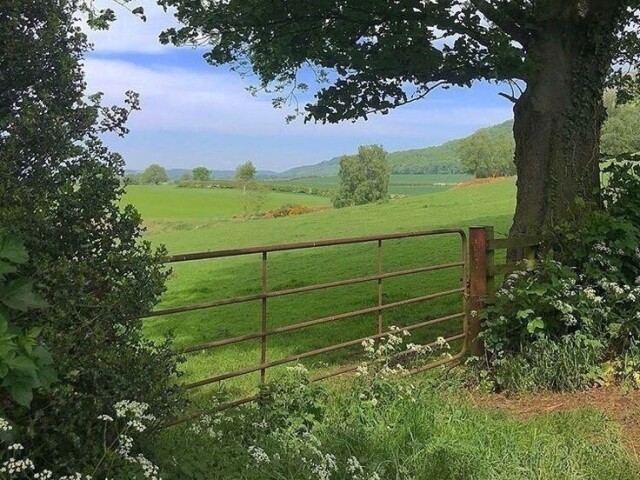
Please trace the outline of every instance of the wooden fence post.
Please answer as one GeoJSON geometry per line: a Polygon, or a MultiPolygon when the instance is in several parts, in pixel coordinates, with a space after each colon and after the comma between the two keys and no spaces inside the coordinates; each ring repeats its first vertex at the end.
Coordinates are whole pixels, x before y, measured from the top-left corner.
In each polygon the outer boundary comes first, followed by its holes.
{"type": "Polygon", "coordinates": [[[489,250],[489,243],[494,237],[493,227],[483,226],[470,227],[469,283],[468,324],[469,328],[467,342],[467,348],[469,353],[474,356],[484,356],[484,346],[479,336],[481,329],[481,322],[480,313],[484,309],[486,296],[491,294],[494,288],[491,267],[493,263],[493,250],[489,250]]]}

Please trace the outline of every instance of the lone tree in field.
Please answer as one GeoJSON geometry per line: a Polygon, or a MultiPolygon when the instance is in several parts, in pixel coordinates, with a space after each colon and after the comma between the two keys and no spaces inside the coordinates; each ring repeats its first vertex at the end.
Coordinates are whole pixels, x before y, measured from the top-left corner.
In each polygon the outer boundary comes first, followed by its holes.
{"type": "Polygon", "coordinates": [[[152,164],[147,167],[141,176],[141,182],[144,184],[152,184],[157,185],[168,182],[168,177],[165,168],[160,165],[156,164],[152,164]]]}
{"type": "Polygon", "coordinates": [[[242,188],[244,193],[246,194],[247,187],[253,182],[255,181],[256,172],[256,168],[251,161],[249,161],[239,165],[236,169],[235,178],[238,182],[242,188]]]}
{"type": "Polygon", "coordinates": [[[339,189],[333,200],[334,207],[339,208],[376,202],[387,198],[390,176],[390,169],[386,157],[386,152],[381,146],[375,145],[359,147],[358,155],[345,156],[340,160],[339,179],[339,189]]]}
{"type": "Polygon", "coordinates": [[[192,170],[192,174],[193,180],[205,182],[210,180],[211,178],[211,171],[205,167],[197,167],[192,170]]]}
{"type": "Polygon", "coordinates": [[[390,109],[421,99],[437,87],[470,86],[478,79],[510,84],[511,91],[503,95],[514,103],[515,160],[518,177],[517,207],[511,234],[534,233],[568,216],[577,196],[599,203],[599,134],[605,115],[602,98],[606,85],[618,88],[621,100],[637,92],[640,78],[626,73],[635,71],[640,63],[640,44],[637,40],[640,0],[341,0],[275,2],[271,0],[229,0],[221,3],[180,0],[161,0],[162,5],[175,7],[184,27],[163,32],[161,40],[178,44],[210,42],[211,49],[205,56],[212,65],[233,64],[242,70],[250,64],[260,80],[259,87],[276,92],[275,105],[287,104],[288,97],[309,87],[300,78],[313,70],[320,85],[313,101],[305,106],[306,119],[330,123],[361,118],[375,112],[387,113],[390,109]]]}
{"type": "Polygon", "coordinates": [[[251,161],[247,161],[236,168],[235,178],[243,190],[243,212],[244,216],[247,216],[249,208],[249,201],[247,195],[247,189],[255,184],[256,171],[257,172],[256,168],[251,161]]]}
{"type": "Polygon", "coordinates": [[[515,165],[513,161],[514,153],[514,144],[513,137],[507,132],[499,132],[493,136],[487,129],[482,129],[461,141],[458,150],[461,159],[462,167],[466,173],[473,175],[477,178],[484,178],[502,176],[510,176],[515,175],[516,171],[515,165]]]}

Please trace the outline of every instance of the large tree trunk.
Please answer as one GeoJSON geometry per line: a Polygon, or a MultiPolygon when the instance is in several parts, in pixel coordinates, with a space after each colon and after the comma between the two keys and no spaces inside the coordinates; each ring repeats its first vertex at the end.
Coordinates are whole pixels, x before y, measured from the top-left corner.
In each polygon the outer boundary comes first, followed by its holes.
{"type": "Polygon", "coordinates": [[[606,74],[610,66],[611,56],[608,52],[614,34],[617,11],[612,5],[620,3],[616,0],[603,1],[591,11],[568,6],[571,2],[550,2],[550,10],[539,23],[535,39],[528,47],[530,64],[534,67],[528,76],[526,89],[514,107],[514,133],[516,145],[515,160],[517,171],[517,205],[510,236],[539,235],[547,228],[569,218],[575,210],[575,199],[579,197],[600,206],[599,141],[601,127],[606,115],[602,102],[606,74]]]}

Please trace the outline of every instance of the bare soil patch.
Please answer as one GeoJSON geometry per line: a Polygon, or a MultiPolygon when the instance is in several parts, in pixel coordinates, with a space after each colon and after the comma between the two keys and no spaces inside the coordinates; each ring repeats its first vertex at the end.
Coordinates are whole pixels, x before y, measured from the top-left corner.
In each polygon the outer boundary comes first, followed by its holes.
{"type": "Polygon", "coordinates": [[[548,392],[533,394],[507,395],[501,394],[485,394],[477,392],[471,393],[471,399],[477,406],[506,412],[512,415],[522,418],[559,411],[567,411],[587,408],[600,410],[621,426],[626,444],[636,457],[640,459],[640,391],[625,391],[618,387],[612,387],[595,388],[587,391],[568,393],[560,393],[548,392]]]}
{"type": "Polygon", "coordinates": [[[482,184],[495,183],[503,182],[508,180],[512,177],[489,177],[487,178],[478,178],[465,182],[458,184],[452,189],[459,189],[464,188],[471,187],[482,184]]]}

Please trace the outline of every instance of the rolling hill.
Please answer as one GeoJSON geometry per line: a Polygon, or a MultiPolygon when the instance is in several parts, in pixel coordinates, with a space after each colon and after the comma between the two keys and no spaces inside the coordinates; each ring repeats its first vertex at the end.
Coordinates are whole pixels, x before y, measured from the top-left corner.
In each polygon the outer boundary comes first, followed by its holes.
{"type": "MultiPolygon", "coordinates": [[[[388,153],[388,160],[393,174],[441,174],[462,173],[458,151],[458,145],[464,139],[456,139],[437,146],[388,153]]],[[[340,156],[314,165],[297,167],[281,173],[278,177],[285,178],[318,177],[338,175],[340,156]]],[[[510,120],[484,129],[494,136],[510,135],[514,123],[510,120]]]]}

